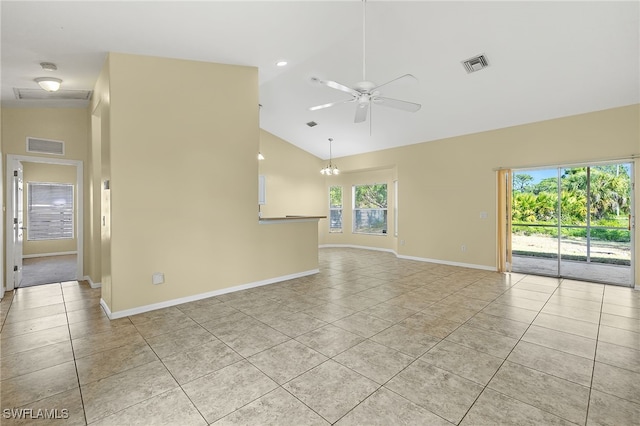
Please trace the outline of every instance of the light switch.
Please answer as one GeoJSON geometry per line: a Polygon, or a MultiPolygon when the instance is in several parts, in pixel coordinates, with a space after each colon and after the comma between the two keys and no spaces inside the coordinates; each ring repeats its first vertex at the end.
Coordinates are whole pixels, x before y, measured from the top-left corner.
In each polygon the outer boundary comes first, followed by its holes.
{"type": "Polygon", "coordinates": [[[487,219],[488,217],[488,213],[486,212],[480,212],[480,218],[483,219],[487,219]]]}

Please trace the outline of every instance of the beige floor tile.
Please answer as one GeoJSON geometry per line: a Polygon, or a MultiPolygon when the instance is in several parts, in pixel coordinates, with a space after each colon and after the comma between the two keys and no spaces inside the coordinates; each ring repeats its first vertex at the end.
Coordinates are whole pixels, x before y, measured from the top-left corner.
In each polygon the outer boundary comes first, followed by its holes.
{"type": "Polygon", "coordinates": [[[461,426],[496,425],[540,425],[569,426],[574,424],[550,413],[529,405],[487,388],[483,392],[470,410],[460,424],[461,426]]]}
{"type": "Polygon", "coordinates": [[[445,341],[456,343],[499,358],[504,359],[508,356],[510,352],[517,343],[517,339],[465,325],[463,325],[448,336],[445,341]]]}
{"type": "Polygon", "coordinates": [[[284,385],[284,388],[330,423],[335,422],[365,399],[379,387],[375,382],[347,368],[336,362],[329,360],[284,385]]]}
{"type": "Polygon", "coordinates": [[[337,426],[383,425],[409,425],[450,426],[451,424],[442,418],[383,387],[375,392],[336,423],[337,426]]]}
{"type": "Polygon", "coordinates": [[[422,355],[442,340],[422,331],[398,325],[395,325],[387,329],[370,338],[371,340],[389,347],[415,358],[422,355]]]}
{"type": "Polygon", "coordinates": [[[528,342],[569,353],[575,355],[590,359],[595,359],[596,340],[590,339],[581,336],[536,326],[531,326],[522,338],[522,340],[528,342]]]}
{"type": "Polygon", "coordinates": [[[94,321],[106,318],[108,317],[102,307],[98,305],[85,309],[68,312],[67,316],[69,324],[81,322],[94,321]]]}
{"type": "Polygon", "coordinates": [[[298,312],[287,316],[263,321],[268,325],[288,336],[293,338],[326,325],[327,323],[303,312],[298,312]]]}
{"type": "Polygon", "coordinates": [[[355,314],[337,321],[333,323],[334,325],[359,335],[363,337],[368,338],[380,332],[393,325],[393,323],[361,312],[355,314]]]}
{"type": "Polygon", "coordinates": [[[4,344],[4,339],[17,336],[53,328],[67,325],[67,317],[65,313],[53,315],[29,320],[10,323],[3,325],[0,338],[4,344]]]}
{"type": "Polygon", "coordinates": [[[503,364],[489,384],[489,388],[567,420],[580,424],[585,424],[589,395],[589,388],[507,361],[503,364]]]}
{"type": "Polygon", "coordinates": [[[182,388],[192,402],[209,423],[214,422],[219,419],[255,400],[278,387],[276,383],[270,379],[247,361],[240,361],[202,377],[184,385],[182,388]]]}
{"type": "Polygon", "coordinates": [[[365,338],[330,324],[297,337],[296,340],[313,349],[329,357],[333,357],[365,340],[365,338]]]}
{"type": "Polygon", "coordinates": [[[603,301],[603,294],[601,290],[595,291],[591,291],[577,290],[562,286],[555,291],[554,296],[568,297],[600,303],[603,301]]]}
{"type": "Polygon", "coordinates": [[[211,303],[207,306],[197,305],[199,307],[185,307],[183,304],[176,307],[179,309],[192,319],[201,324],[239,312],[237,309],[218,301],[211,303]]]}
{"type": "Polygon", "coordinates": [[[507,292],[496,299],[493,303],[501,304],[534,311],[538,311],[548,302],[545,300],[534,300],[526,298],[513,296],[507,292]]]}
{"type": "Polygon", "coordinates": [[[78,387],[78,383],[73,360],[65,363],[1,381],[0,384],[1,399],[3,408],[8,407],[19,407],[78,387]]]}
{"type": "Polygon", "coordinates": [[[75,387],[71,389],[25,405],[19,408],[32,410],[34,416],[38,414],[39,410],[46,411],[54,417],[46,420],[42,419],[35,420],[30,418],[14,419],[5,419],[3,416],[2,425],[38,425],[43,424],[55,426],[77,426],[86,425],[84,410],[79,388],[75,387]]]}
{"type": "Polygon", "coordinates": [[[592,339],[596,339],[598,335],[598,325],[592,323],[544,313],[540,313],[533,322],[533,325],[573,334],[592,339]]]}
{"type": "Polygon", "coordinates": [[[77,359],[111,349],[136,343],[144,343],[144,340],[133,325],[116,328],[105,332],[90,335],[76,339],[72,339],[74,354],[77,359]]]}
{"type": "Polygon", "coordinates": [[[290,340],[281,344],[252,356],[247,359],[250,362],[273,380],[282,385],[327,360],[328,358],[320,353],[294,340],[290,340]]]}
{"type": "Polygon", "coordinates": [[[520,341],[506,360],[564,379],[580,384],[587,387],[591,387],[591,382],[593,367],[593,360],[574,355],[564,352],[531,343],[524,341],[520,341]]]}
{"type": "MultiPolygon", "coordinates": [[[[540,302],[546,302],[551,296],[546,293],[519,288],[511,288],[504,293],[501,297],[512,297],[532,300],[540,302]]],[[[557,294],[557,292],[553,294],[557,294]]]]}
{"type": "Polygon", "coordinates": [[[441,417],[453,423],[458,423],[466,413],[483,389],[481,385],[441,369],[421,360],[417,360],[387,383],[385,387],[441,417]]]}
{"type": "Polygon", "coordinates": [[[618,328],[601,325],[598,338],[601,341],[627,347],[636,350],[640,350],[640,333],[638,333],[618,328]]]}
{"type": "Polygon", "coordinates": [[[236,334],[241,331],[262,325],[262,323],[256,319],[246,314],[239,311],[208,321],[202,323],[201,325],[217,337],[236,334]]]}
{"type": "Polygon", "coordinates": [[[288,336],[264,324],[259,324],[255,326],[232,334],[218,336],[223,342],[244,357],[248,357],[252,355],[282,343],[290,339],[288,336]]]}
{"type": "Polygon", "coordinates": [[[115,330],[113,329],[124,327],[131,327],[133,326],[129,318],[123,318],[112,320],[105,316],[90,320],[89,321],[77,322],[69,324],[69,328],[72,339],[77,339],[95,334],[115,330]]]}
{"type": "Polygon", "coordinates": [[[52,344],[70,340],[69,332],[67,324],[60,326],[30,333],[8,338],[2,340],[1,355],[5,356],[38,348],[47,346],[52,344]]]}
{"type": "Polygon", "coordinates": [[[640,319],[636,319],[603,313],[601,317],[600,325],[605,325],[611,327],[619,328],[640,333],[640,319]]]}
{"type": "Polygon", "coordinates": [[[31,297],[27,296],[23,297],[15,297],[11,305],[11,310],[15,311],[19,311],[27,309],[35,308],[64,303],[63,295],[59,295],[44,297],[31,297]]]}
{"type": "Polygon", "coordinates": [[[593,376],[593,381],[592,388],[600,391],[640,404],[640,373],[636,373],[628,370],[598,362],[596,361],[593,376]]]}
{"type": "Polygon", "coordinates": [[[81,358],[76,360],[76,365],[79,381],[81,385],[100,380],[118,373],[150,363],[159,359],[145,342],[138,342],[132,344],[118,347],[81,358]]]}
{"type": "Polygon", "coordinates": [[[482,310],[482,313],[492,315],[530,324],[534,320],[538,313],[538,312],[513,306],[496,303],[492,303],[482,310]]]}
{"type": "Polygon", "coordinates": [[[414,357],[409,356],[383,345],[367,340],[333,358],[334,360],[347,367],[380,384],[384,384],[413,361],[414,357]]]}
{"type": "Polygon", "coordinates": [[[518,289],[538,292],[543,293],[550,295],[550,294],[554,293],[557,287],[554,285],[547,285],[527,282],[521,281],[514,285],[512,289],[518,289]]]}
{"type": "Polygon", "coordinates": [[[636,372],[636,373],[640,373],[640,351],[622,346],[617,345],[601,341],[599,340],[596,351],[596,361],[636,372]]]}
{"type": "Polygon", "coordinates": [[[543,313],[589,322],[596,324],[598,324],[600,320],[600,312],[595,310],[590,310],[556,304],[549,303],[540,311],[543,313]]]}
{"type": "Polygon", "coordinates": [[[279,425],[314,426],[328,425],[330,424],[282,388],[278,388],[237,410],[212,424],[217,426],[230,425],[279,425]]]}
{"type": "Polygon", "coordinates": [[[225,367],[241,360],[242,357],[218,339],[215,339],[204,344],[192,348],[188,350],[179,352],[162,359],[162,361],[174,377],[180,384],[184,384],[225,367]]]}
{"type": "Polygon", "coordinates": [[[409,328],[415,329],[441,339],[444,338],[460,326],[460,323],[447,320],[443,318],[430,315],[423,312],[418,312],[418,313],[400,322],[399,325],[409,328]]]}
{"type": "Polygon", "coordinates": [[[324,303],[304,311],[307,314],[326,322],[333,322],[343,318],[352,315],[357,311],[334,303],[324,303]]]}
{"type": "Polygon", "coordinates": [[[482,385],[486,385],[501,365],[504,360],[482,352],[444,340],[430,350],[419,359],[427,362],[439,368],[453,373],[482,385]]]}
{"type": "Polygon", "coordinates": [[[479,309],[474,309],[459,307],[461,306],[442,304],[438,302],[421,311],[428,315],[436,316],[454,322],[461,324],[465,322],[481,310],[479,309]]]}
{"type": "Polygon", "coordinates": [[[640,418],[640,405],[630,401],[592,389],[591,394],[587,426],[608,426],[631,425],[636,424],[640,418]]]}
{"type": "Polygon", "coordinates": [[[640,309],[638,308],[630,307],[607,303],[603,303],[602,308],[602,312],[604,313],[632,318],[636,319],[640,319],[640,309]]]}
{"type": "Polygon", "coordinates": [[[381,303],[363,311],[363,313],[394,323],[399,322],[418,312],[398,306],[386,303],[381,303]]]}
{"type": "Polygon", "coordinates": [[[97,381],[81,385],[81,388],[87,421],[90,423],[125,409],[169,390],[176,388],[178,385],[164,366],[159,360],[130,369],[97,381]]]}
{"type": "Polygon", "coordinates": [[[390,299],[385,302],[390,304],[417,311],[420,311],[428,307],[439,300],[443,299],[445,295],[440,296],[436,296],[432,294],[428,295],[421,293],[415,292],[406,293],[400,296],[390,299]]]}
{"type": "Polygon", "coordinates": [[[600,312],[602,305],[600,301],[593,301],[581,299],[578,299],[574,297],[561,296],[556,293],[549,299],[548,303],[551,304],[560,306],[564,308],[574,308],[593,311],[600,312]]]}
{"type": "Polygon", "coordinates": [[[10,324],[14,322],[19,322],[41,318],[59,314],[64,314],[66,311],[63,303],[56,304],[39,307],[17,310],[10,309],[5,320],[5,324],[10,324]]]}
{"type": "Polygon", "coordinates": [[[210,332],[195,323],[193,323],[188,326],[165,334],[158,335],[145,339],[149,345],[153,350],[161,359],[179,352],[185,351],[216,339],[210,332]]]}
{"type": "Polygon", "coordinates": [[[483,312],[480,312],[466,322],[466,325],[503,335],[516,339],[520,339],[525,332],[530,327],[528,323],[510,320],[510,319],[487,314],[483,312]]]}
{"type": "Polygon", "coordinates": [[[33,372],[67,362],[73,361],[73,354],[70,339],[64,341],[8,355],[3,353],[0,359],[1,370],[0,371],[0,377],[4,380],[33,372]]]}
{"type": "Polygon", "coordinates": [[[110,426],[133,425],[147,426],[148,425],[164,425],[169,426],[173,425],[190,426],[207,425],[207,423],[182,390],[177,388],[158,395],[104,418],[92,424],[92,426],[110,426]]]}
{"type": "Polygon", "coordinates": [[[140,334],[146,339],[150,339],[154,337],[173,332],[183,329],[194,328],[196,327],[197,323],[187,316],[182,314],[184,316],[176,317],[165,317],[150,321],[134,323],[134,325],[140,334]]]}

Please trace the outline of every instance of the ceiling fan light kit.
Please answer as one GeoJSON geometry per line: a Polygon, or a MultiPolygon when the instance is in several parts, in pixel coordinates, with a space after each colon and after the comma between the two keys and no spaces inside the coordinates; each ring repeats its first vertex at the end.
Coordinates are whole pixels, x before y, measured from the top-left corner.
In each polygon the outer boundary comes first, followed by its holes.
{"type": "Polygon", "coordinates": [[[317,105],[309,108],[310,111],[315,111],[350,102],[356,103],[356,110],[354,120],[355,123],[360,123],[366,121],[371,103],[409,112],[415,112],[422,108],[420,104],[397,99],[380,96],[379,89],[391,83],[396,82],[402,79],[409,79],[417,81],[416,77],[411,74],[405,74],[401,76],[382,84],[378,85],[366,79],[366,0],[363,1],[363,79],[352,88],[340,83],[329,80],[324,81],[314,77],[312,81],[316,82],[336,90],[348,93],[351,97],[344,100],[317,105]]]}

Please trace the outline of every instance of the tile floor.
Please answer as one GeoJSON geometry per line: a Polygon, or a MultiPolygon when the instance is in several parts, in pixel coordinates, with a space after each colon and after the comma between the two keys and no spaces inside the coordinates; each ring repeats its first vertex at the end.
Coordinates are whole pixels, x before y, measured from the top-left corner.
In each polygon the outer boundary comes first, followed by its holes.
{"type": "Polygon", "coordinates": [[[86,283],[68,282],[21,289],[1,301],[1,392],[2,424],[30,424],[35,421],[6,419],[14,408],[32,409],[30,416],[47,413],[59,416],[58,424],[285,425],[322,424],[355,425],[474,425],[521,424],[638,425],[640,417],[640,292],[625,288],[515,274],[509,275],[398,259],[387,253],[350,249],[321,249],[320,258],[321,274],[194,302],[109,322],[99,305],[100,290],[91,289],[86,283]]]}

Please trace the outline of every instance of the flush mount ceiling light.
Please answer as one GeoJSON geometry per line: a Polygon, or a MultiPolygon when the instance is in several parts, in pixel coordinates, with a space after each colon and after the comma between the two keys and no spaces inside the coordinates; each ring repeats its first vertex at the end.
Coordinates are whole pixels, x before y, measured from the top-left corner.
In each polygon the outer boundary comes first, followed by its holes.
{"type": "Polygon", "coordinates": [[[332,157],[331,144],[333,140],[332,138],[329,138],[330,152],[330,160],[328,165],[319,172],[324,175],[338,175],[340,172],[337,166],[332,165],[332,157]]]}
{"type": "Polygon", "coordinates": [[[59,90],[62,80],[57,78],[49,77],[42,77],[34,79],[39,85],[43,89],[49,92],[54,92],[59,90]]]}
{"type": "Polygon", "coordinates": [[[278,61],[277,63],[276,61],[276,66],[281,67],[283,67],[287,65],[289,63],[286,61],[278,61]]]}

